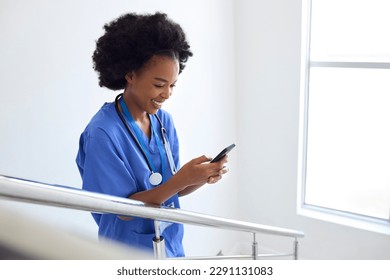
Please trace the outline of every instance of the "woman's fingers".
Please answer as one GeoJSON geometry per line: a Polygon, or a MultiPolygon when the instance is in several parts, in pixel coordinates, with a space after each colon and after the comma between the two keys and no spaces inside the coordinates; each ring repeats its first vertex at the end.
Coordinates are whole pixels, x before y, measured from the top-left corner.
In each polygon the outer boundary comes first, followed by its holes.
{"type": "Polygon", "coordinates": [[[213,176],[208,178],[207,183],[209,184],[213,184],[219,181],[222,177],[221,175],[217,176],[213,176]]]}
{"type": "Polygon", "coordinates": [[[228,168],[224,166],[223,168],[219,170],[219,175],[214,176],[210,176],[207,181],[208,184],[213,184],[217,182],[222,179],[222,175],[226,174],[228,172],[228,168]]]}

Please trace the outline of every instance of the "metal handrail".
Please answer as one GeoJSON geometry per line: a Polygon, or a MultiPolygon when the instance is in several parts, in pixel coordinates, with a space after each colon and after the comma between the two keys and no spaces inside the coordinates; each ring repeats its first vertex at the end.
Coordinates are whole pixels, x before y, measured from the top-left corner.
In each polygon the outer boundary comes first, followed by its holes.
{"type": "Polygon", "coordinates": [[[163,221],[219,228],[246,232],[267,234],[297,238],[304,237],[304,233],[300,231],[240,221],[188,211],[181,209],[160,206],[144,203],[136,200],[91,192],[71,187],[50,184],[22,179],[8,176],[0,175],[0,197],[12,200],[22,201],[31,203],[75,209],[104,214],[115,214],[125,216],[133,216],[163,221]]]}

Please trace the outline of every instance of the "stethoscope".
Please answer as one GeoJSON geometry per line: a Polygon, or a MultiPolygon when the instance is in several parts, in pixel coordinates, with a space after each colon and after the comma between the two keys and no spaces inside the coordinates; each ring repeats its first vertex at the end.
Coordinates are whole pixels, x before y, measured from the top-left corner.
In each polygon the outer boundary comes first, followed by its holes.
{"type": "MultiPolygon", "coordinates": [[[[129,111],[128,110],[123,98],[121,98],[124,94],[119,94],[115,99],[115,105],[116,111],[118,115],[123,123],[125,125],[126,129],[133,139],[142,153],[145,160],[151,172],[149,179],[150,184],[155,186],[160,184],[163,179],[162,174],[156,171],[154,167],[153,163],[149,156],[145,147],[140,142],[142,139],[140,135],[138,135],[137,130],[134,126],[136,125],[129,111]],[[129,120],[131,126],[133,126],[133,130],[131,129],[127,121],[125,120],[125,116],[129,120]],[[119,106],[121,107],[123,114],[121,112],[119,106]]],[[[173,176],[177,171],[173,158],[172,152],[170,146],[167,135],[168,135],[166,130],[163,125],[161,120],[157,114],[154,114],[160,125],[161,131],[162,141],[166,154],[171,171],[173,176]]],[[[162,150],[161,143],[157,140],[157,144],[159,151],[161,159],[162,165],[162,172],[164,169],[163,153],[162,150]]],[[[152,133],[154,133],[154,128],[152,120],[150,120],[152,133]]]]}

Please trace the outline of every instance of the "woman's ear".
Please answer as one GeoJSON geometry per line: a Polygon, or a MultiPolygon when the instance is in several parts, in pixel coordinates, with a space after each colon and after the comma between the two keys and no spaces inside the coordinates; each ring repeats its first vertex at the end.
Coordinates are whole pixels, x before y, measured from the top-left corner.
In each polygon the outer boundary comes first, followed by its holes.
{"type": "Polygon", "coordinates": [[[125,80],[126,78],[127,83],[132,83],[133,81],[134,73],[132,72],[127,73],[125,76],[125,80]]]}

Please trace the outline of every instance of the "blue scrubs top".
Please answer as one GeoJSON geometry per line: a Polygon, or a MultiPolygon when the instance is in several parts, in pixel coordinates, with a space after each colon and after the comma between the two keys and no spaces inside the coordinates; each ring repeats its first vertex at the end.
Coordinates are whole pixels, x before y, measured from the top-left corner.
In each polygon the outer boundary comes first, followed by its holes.
{"type": "MultiPolygon", "coordinates": [[[[83,189],[89,191],[112,195],[126,198],[137,192],[149,190],[154,187],[149,182],[150,170],[142,153],[117,114],[114,103],[105,103],[91,120],[81,135],[79,143],[79,149],[76,160],[83,182],[83,189]]],[[[155,235],[154,223],[152,219],[134,218],[129,221],[124,221],[112,214],[99,214],[93,213],[92,215],[99,227],[99,236],[115,240],[142,249],[153,250],[152,240],[155,235]]],[[[162,223],[162,235],[165,239],[166,255],[170,257],[180,257],[185,255],[182,244],[183,234],[183,225],[174,223],[162,223]]],[[[152,133],[150,140],[145,134],[141,135],[147,146],[155,167],[160,173],[162,164],[157,141],[161,141],[160,125],[156,117],[150,116],[157,133],[152,133]]],[[[167,132],[175,164],[179,169],[179,144],[175,128],[171,117],[164,109],[157,112],[167,132]]],[[[162,172],[164,183],[172,176],[165,150],[163,149],[165,168],[162,172]]],[[[172,207],[180,208],[177,194],[163,204],[172,207]]]]}

